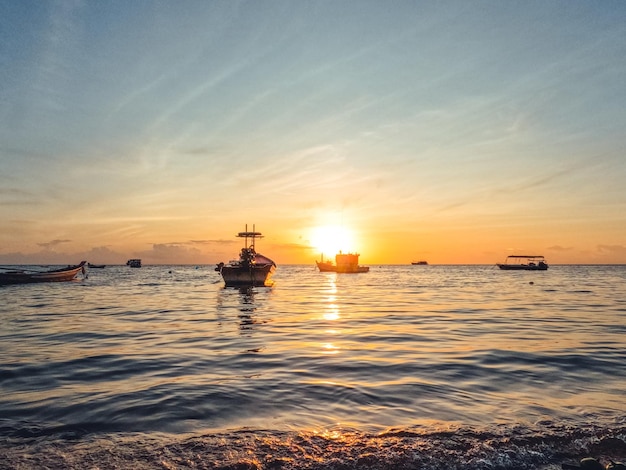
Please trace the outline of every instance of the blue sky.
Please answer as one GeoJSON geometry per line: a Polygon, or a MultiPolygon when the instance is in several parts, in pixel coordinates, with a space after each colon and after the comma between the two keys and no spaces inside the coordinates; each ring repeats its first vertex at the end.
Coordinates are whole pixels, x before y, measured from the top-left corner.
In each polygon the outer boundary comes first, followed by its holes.
{"type": "Polygon", "coordinates": [[[309,236],[313,227],[340,223],[355,232],[355,246],[364,261],[401,263],[424,257],[436,262],[494,262],[517,250],[540,252],[556,262],[626,262],[626,164],[624,159],[626,118],[626,2],[476,1],[425,2],[271,1],[162,2],[0,1],[0,6],[0,224],[0,262],[73,262],[78,258],[110,263],[138,256],[150,262],[215,262],[234,255],[239,245],[232,236],[252,222],[268,236],[263,243],[282,262],[307,262],[316,256],[309,236]]]}

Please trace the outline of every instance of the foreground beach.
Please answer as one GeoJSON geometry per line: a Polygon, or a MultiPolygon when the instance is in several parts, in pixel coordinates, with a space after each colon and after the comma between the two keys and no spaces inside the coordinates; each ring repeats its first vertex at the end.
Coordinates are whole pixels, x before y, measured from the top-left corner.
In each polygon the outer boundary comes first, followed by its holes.
{"type": "Polygon", "coordinates": [[[355,431],[329,430],[322,433],[281,432],[262,430],[241,430],[212,435],[178,438],[115,435],[96,438],[32,439],[30,444],[12,445],[3,441],[0,450],[3,458],[0,467],[10,469],[29,468],[73,469],[96,468],[260,470],[261,469],[370,469],[374,470],[409,469],[454,469],[458,470],[499,469],[561,469],[561,463],[577,463],[581,457],[593,455],[604,463],[626,458],[625,427],[610,430],[593,428],[531,431],[523,428],[503,430],[499,434],[463,429],[444,432],[392,431],[378,435],[365,435],[355,431]]]}

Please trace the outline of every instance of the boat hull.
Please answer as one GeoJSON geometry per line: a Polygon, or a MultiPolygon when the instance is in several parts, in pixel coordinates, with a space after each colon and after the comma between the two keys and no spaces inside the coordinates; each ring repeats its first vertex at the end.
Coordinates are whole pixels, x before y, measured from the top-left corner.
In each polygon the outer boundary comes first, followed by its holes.
{"type": "Polygon", "coordinates": [[[364,273],[369,272],[370,267],[366,266],[350,266],[344,267],[338,266],[336,272],[339,273],[353,274],[356,273],[364,273]]]}
{"type": "Polygon", "coordinates": [[[546,271],[548,268],[547,264],[530,266],[522,264],[521,265],[505,264],[498,264],[498,267],[502,270],[515,270],[538,271],[546,271]]]}
{"type": "Polygon", "coordinates": [[[317,266],[320,272],[331,272],[352,274],[357,273],[364,273],[369,272],[369,266],[351,265],[335,265],[329,262],[320,262],[316,261],[317,266]]]}
{"type": "Polygon", "coordinates": [[[240,266],[223,265],[220,271],[226,287],[255,286],[272,286],[274,282],[271,278],[275,271],[275,265],[271,264],[264,264],[266,265],[240,266]]]}
{"type": "Polygon", "coordinates": [[[72,281],[81,270],[84,274],[84,268],[85,262],[81,262],[79,265],[71,266],[55,270],[44,272],[35,272],[13,271],[2,273],[0,273],[0,285],[21,284],[25,284],[49,282],[61,282],[72,281]]]}
{"type": "Polygon", "coordinates": [[[320,272],[336,272],[336,266],[329,262],[322,262],[316,261],[317,266],[320,272]]]}

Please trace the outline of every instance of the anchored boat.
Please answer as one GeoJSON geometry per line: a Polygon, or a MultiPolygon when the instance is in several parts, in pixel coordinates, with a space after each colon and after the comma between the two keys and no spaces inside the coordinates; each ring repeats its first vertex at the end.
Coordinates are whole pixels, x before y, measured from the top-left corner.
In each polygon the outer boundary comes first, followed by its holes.
{"type": "Polygon", "coordinates": [[[323,255],[321,261],[316,261],[317,266],[320,272],[353,273],[364,273],[369,271],[369,267],[365,266],[360,266],[358,263],[359,253],[352,253],[344,254],[340,251],[335,257],[335,264],[329,261],[324,262],[323,255]]]}
{"type": "Polygon", "coordinates": [[[249,232],[246,224],[246,231],[237,233],[237,237],[245,239],[244,246],[240,252],[239,259],[230,261],[228,264],[221,262],[216,266],[215,270],[220,273],[225,283],[225,287],[246,286],[271,286],[274,282],[270,279],[276,269],[276,265],[274,261],[263,255],[256,252],[255,239],[264,237],[261,233],[255,231],[255,227],[253,224],[253,231],[249,232]],[[249,239],[252,241],[249,246],[249,239]]]}
{"type": "Polygon", "coordinates": [[[60,282],[73,280],[79,272],[85,273],[85,267],[86,261],[82,261],[80,264],[63,268],[56,269],[45,271],[40,271],[27,268],[17,268],[8,270],[4,272],[0,272],[0,285],[19,284],[51,282],[60,282]]]}
{"type": "Polygon", "coordinates": [[[504,263],[497,263],[498,267],[503,270],[522,270],[543,271],[548,269],[548,265],[543,255],[509,255],[504,263]]]}

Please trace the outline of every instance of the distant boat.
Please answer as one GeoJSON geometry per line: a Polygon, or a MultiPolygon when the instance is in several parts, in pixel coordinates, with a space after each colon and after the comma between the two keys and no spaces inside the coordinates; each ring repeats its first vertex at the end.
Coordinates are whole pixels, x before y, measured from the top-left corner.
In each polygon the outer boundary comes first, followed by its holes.
{"type": "Polygon", "coordinates": [[[63,268],[44,271],[40,271],[24,268],[12,268],[4,272],[0,272],[0,285],[52,282],[72,281],[81,270],[84,275],[85,269],[86,261],[82,261],[80,264],[63,268]]]}
{"type": "Polygon", "coordinates": [[[132,268],[140,268],[142,267],[142,263],[141,259],[129,259],[126,264],[127,265],[132,268]]]}
{"type": "Polygon", "coordinates": [[[100,265],[96,264],[88,263],[88,267],[90,268],[97,269],[102,269],[106,267],[106,265],[100,265]]]}
{"type": "Polygon", "coordinates": [[[344,254],[340,251],[335,257],[335,264],[329,261],[324,261],[322,255],[321,261],[316,261],[316,264],[320,272],[351,273],[364,273],[369,271],[369,267],[358,265],[358,259],[360,255],[357,253],[352,253],[344,254]]]}
{"type": "Polygon", "coordinates": [[[248,232],[246,223],[246,228],[244,232],[239,232],[236,237],[245,238],[244,246],[240,252],[239,259],[230,261],[228,264],[221,262],[216,266],[215,270],[220,273],[225,283],[225,287],[246,286],[264,286],[271,287],[274,282],[270,279],[276,269],[276,265],[274,261],[263,255],[256,252],[255,245],[255,239],[264,237],[261,233],[255,231],[255,227],[253,224],[253,232],[248,232]],[[248,246],[248,239],[251,239],[251,244],[248,246]]]}
{"type": "Polygon", "coordinates": [[[421,261],[415,261],[410,264],[414,265],[428,265],[428,262],[424,260],[419,260],[421,261]]]}
{"type": "Polygon", "coordinates": [[[509,255],[504,263],[497,263],[498,267],[503,270],[520,270],[543,271],[548,270],[548,265],[543,255],[509,255]]]}
{"type": "Polygon", "coordinates": [[[324,261],[323,254],[321,257],[321,261],[316,261],[316,264],[320,272],[336,272],[336,266],[331,262],[333,261],[324,261]]]}

